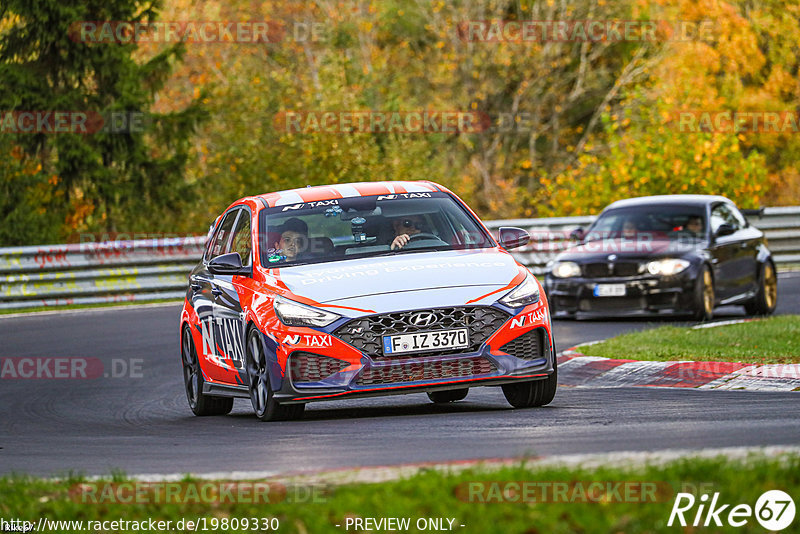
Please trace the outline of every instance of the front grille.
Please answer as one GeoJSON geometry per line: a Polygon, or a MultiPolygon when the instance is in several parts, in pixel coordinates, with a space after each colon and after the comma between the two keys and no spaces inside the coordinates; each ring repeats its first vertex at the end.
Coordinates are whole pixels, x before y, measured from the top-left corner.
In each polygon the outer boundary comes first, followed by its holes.
{"type": "Polygon", "coordinates": [[[429,355],[442,355],[477,351],[485,341],[505,323],[510,316],[505,312],[496,308],[476,306],[472,307],[436,308],[429,310],[417,310],[369,316],[350,321],[336,330],[334,335],[355,347],[375,360],[395,360],[399,357],[410,357],[417,358],[429,355]],[[391,357],[384,357],[382,351],[382,336],[387,335],[402,334],[454,328],[468,328],[470,345],[466,348],[391,357]],[[411,323],[411,318],[421,311],[430,312],[436,315],[437,321],[433,324],[426,326],[418,326],[411,323]]]}
{"type": "Polygon", "coordinates": [[[641,272],[641,264],[638,262],[605,262],[603,263],[589,263],[583,265],[583,275],[588,278],[619,277],[634,276],[641,272]]]}
{"type": "Polygon", "coordinates": [[[493,362],[484,357],[472,357],[446,361],[432,361],[407,363],[378,367],[372,367],[364,370],[358,378],[356,384],[366,386],[454,378],[463,378],[486,374],[496,371],[496,367],[493,362]]]}
{"type": "Polygon", "coordinates": [[[340,371],[350,365],[348,362],[325,356],[303,351],[295,351],[290,355],[289,362],[289,366],[290,376],[293,382],[313,382],[322,380],[340,371]]]}
{"type": "Polygon", "coordinates": [[[517,358],[531,360],[541,358],[545,356],[545,351],[542,349],[546,346],[545,341],[545,328],[539,327],[517,337],[500,347],[500,351],[504,352],[517,358]]]}

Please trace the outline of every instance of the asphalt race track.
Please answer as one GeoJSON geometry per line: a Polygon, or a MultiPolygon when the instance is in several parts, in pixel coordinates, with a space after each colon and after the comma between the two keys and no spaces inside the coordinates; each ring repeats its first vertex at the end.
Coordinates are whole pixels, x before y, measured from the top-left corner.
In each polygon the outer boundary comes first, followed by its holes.
{"type": "MultiPolygon", "coordinates": [[[[796,417],[798,394],[634,388],[606,389],[560,388],[553,403],[544,409],[511,410],[498,388],[473,388],[466,400],[450,406],[433,406],[424,394],[310,404],[302,421],[261,424],[253,415],[248,400],[237,399],[231,416],[196,418],[189,411],[183,388],[177,337],[179,306],[99,310],[34,317],[0,318],[0,357],[86,357],[102,359],[104,371],[128,376],[86,380],[0,379],[0,473],[61,474],[79,471],[89,474],[109,474],[114,468],[131,474],[239,471],[254,471],[274,473],[419,462],[531,455],[763,445],[797,445],[800,441],[800,418],[796,417]],[[134,363],[133,375],[118,362],[134,363]]],[[[643,321],[556,321],[555,328],[558,349],[655,324],[643,321]]],[[[800,314],[800,272],[780,275],[778,313],[800,314]]],[[[741,308],[718,309],[716,318],[742,317],[741,308]]]]}

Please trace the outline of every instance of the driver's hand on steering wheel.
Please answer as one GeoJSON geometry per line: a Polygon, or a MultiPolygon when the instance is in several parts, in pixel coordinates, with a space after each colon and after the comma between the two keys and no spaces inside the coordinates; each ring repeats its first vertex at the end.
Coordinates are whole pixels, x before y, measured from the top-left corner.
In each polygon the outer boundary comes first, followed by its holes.
{"type": "Polygon", "coordinates": [[[407,234],[401,234],[394,238],[391,244],[391,250],[400,249],[404,247],[410,240],[410,236],[407,234]]]}

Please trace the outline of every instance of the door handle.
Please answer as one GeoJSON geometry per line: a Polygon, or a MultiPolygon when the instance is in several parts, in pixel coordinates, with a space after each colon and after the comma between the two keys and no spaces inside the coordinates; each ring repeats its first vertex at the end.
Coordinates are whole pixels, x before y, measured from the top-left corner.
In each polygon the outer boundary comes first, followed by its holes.
{"type": "Polygon", "coordinates": [[[212,285],[211,290],[212,294],[215,296],[219,296],[222,294],[222,290],[221,289],[214,285],[212,285]]]}

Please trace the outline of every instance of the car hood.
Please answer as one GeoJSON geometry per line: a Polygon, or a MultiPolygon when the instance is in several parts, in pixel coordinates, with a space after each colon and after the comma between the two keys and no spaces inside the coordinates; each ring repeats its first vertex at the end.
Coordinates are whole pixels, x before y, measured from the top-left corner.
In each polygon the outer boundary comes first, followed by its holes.
{"type": "Polygon", "coordinates": [[[502,289],[511,287],[512,282],[524,268],[519,266],[510,254],[496,249],[422,252],[304,265],[280,269],[276,276],[292,293],[323,304],[364,309],[378,312],[384,309],[415,309],[436,306],[464,305],[470,303],[485,303],[479,301],[499,298],[502,289]]]}
{"type": "Polygon", "coordinates": [[[685,254],[705,249],[705,240],[688,238],[680,239],[659,238],[653,239],[638,239],[634,240],[618,238],[609,238],[591,241],[570,248],[559,254],[556,259],[560,261],[574,261],[580,263],[596,261],[607,261],[610,255],[616,255],[616,259],[625,260],[662,258],[663,257],[679,257],[685,254]]]}

